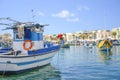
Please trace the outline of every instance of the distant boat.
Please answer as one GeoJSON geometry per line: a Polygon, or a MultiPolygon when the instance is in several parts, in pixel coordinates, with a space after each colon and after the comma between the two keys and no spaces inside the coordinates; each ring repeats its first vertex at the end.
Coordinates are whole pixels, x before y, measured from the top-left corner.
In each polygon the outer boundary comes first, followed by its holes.
{"type": "Polygon", "coordinates": [[[69,43],[65,42],[64,37],[63,39],[63,34],[58,34],[57,38],[60,40],[60,44],[61,48],[70,48],[70,47],[69,43]]]}
{"type": "Polygon", "coordinates": [[[120,45],[120,41],[118,40],[112,40],[113,45],[115,46],[120,45]]]}
{"type": "Polygon", "coordinates": [[[49,44],[44,44],[43,37],[44,27],[45,25],[36,24],[24,22],[16,22],[13,26],[5,28],[8,29],[12,29],[14,33],[13,38],[13,46],[12,50],[11,50],[8,52],[2,52],[2,54],[0,54],[0,74],[13,74],[26,71],[27,70],[28,70],[42,66],[49,64],[52,58],[60,48],[60,45],[48,43],[49,44]]]}
{"type": "Polygon", "coordinates": [[[12,43],[8,42],[0,42],[0,54],[11,51],[12,49],[12,43]]]}
{"type": "Polygon", "coordinates": [[[68,44],[73,45],[80,45],[80,41],[76,40],[72,40],[68,42],[68,44]]]}
{"type": "Polygon", "coordinates": [[[108,39],[103,39],[105,40],[100,40],[97,45],[98,49],[102,51],[110,51],[113,45],[112,46],[112,41],[108,39]]]}
{"type": "Polygon", "coordinates": [[[68,44],[63,44],[65,45],[61,45],[61,48],[70,48],[70,45],[68,44]]]}

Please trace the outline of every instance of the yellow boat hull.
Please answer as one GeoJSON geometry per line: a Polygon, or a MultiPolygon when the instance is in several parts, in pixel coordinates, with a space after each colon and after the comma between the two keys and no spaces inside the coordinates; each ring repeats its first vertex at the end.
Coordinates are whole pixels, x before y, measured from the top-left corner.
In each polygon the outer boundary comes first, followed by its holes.
{"type": "Polygon", "coordinates": [[[99,50],[106,51],[111,50],[112,46],[113,46],[111,41],[109,40],[103,40],[99,41],[99,42],[97,46],[99,50]]]}

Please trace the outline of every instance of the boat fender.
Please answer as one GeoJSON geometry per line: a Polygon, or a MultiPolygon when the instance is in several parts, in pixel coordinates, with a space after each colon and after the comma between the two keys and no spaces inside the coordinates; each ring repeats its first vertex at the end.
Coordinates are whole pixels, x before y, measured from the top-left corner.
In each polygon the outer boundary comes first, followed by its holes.
{"type": "Polygon", "coordinates": [[[33,44],[31,40],[25,40],[23,44],[24,51],[25,50],[30,50],[32,48],[33,44]],[[30,44],[29,46],[27,45],[30,44]]]}

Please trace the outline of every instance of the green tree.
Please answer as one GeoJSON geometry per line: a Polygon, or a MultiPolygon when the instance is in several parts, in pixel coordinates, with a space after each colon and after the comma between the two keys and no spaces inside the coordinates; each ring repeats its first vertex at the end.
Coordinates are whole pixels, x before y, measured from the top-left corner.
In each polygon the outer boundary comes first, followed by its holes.
{"type": "Polygon", "coordinates": [[[115,40],[117,33],[116,32],[112,32],[112,36],[114,37],[115,40]]]}

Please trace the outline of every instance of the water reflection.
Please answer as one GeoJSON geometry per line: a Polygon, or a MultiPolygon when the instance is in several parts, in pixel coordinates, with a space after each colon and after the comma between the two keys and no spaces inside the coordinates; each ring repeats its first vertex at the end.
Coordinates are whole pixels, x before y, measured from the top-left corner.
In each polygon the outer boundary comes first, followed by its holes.
{"type": "Polygon", "coordinates": [[[14,75],[4,76],[0,76],[0,79],[7,80],[60,80],[60,74],[59,76],[60,72],[50,65],[46,65],[48,66],[41,67],[34,70],[19,74],[20,75],[14,75]]]}
{"type": "Polygon", "coordinates": [[[99,56],[102,62],[104,61],[106,64],[109,64],[111,59],[112,59],[111,56],[112,56],[112,52],[110,51],[98,51],[99,56]]]}
{"type": "Polygon", "coordinates": [[[101,59],[104,60],[110,60],[112,55],[112,52],[110,51],[99,51],[98,53],[101,59]]]}

